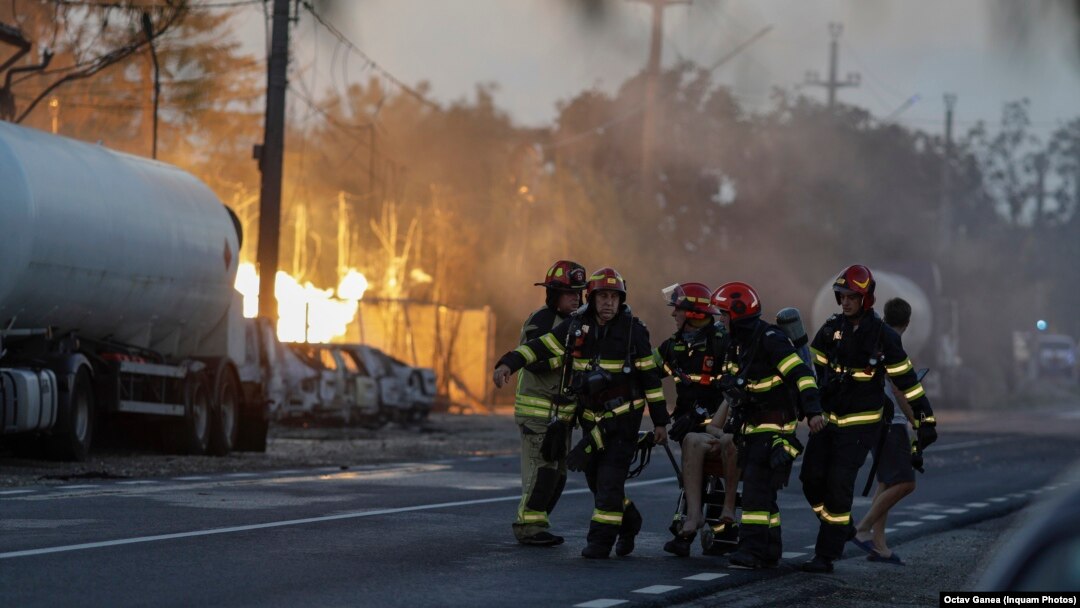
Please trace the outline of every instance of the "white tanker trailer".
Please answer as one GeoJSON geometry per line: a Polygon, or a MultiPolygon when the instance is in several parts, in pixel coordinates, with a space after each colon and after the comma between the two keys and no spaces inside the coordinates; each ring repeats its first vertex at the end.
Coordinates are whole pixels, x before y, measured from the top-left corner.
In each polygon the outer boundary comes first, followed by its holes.
{"type": "MultiPolygon", "coordinates": [[[[876,282],[874,311],[883,316],[883,305],[892,298],[901,297],[912,306],[911,324],[902,339],[905,350],[916,367],[929,367],[933,371],[922,381],[930,399],[944,399],[954,405],[965,400],[960,384],[956,379],[960,362],[956,339],[959,320],[955,302],[942,296],[940,275],[935,267],[929,267],[919,282],[907,275],[871,267],[876,282]]],[[[815,333],[829,317],[840,312],[833,290],[833,282],[831,278],[816,294],[812,309],[812,327],[807,328],[811,341],[815,333]]]]}
{"type": "Polygon", "coordinates": [[[268,416],[263,365],[252,371],[251,361],[266,361],[266,353],[251,352],[266,342],[266,332],[242,317],[241,297],[234,289],[241,235],[237,220],[204,183],[175,167],[0,121],[0,441],[12,435],[38,434],[58,457],[85,459],[97,423],[120,417],[151,416],[173,420],[171,436],[183,452],[224,454],[232,449],[264,447],[268,416]]]}

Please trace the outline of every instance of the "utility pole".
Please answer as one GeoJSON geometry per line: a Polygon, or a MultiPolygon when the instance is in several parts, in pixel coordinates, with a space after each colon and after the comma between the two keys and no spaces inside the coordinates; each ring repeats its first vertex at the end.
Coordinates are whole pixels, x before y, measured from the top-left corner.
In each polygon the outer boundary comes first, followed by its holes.
{"type": "Polygon", "coordinates": [[[843,31],[842,23],[831,22],[828,26],[831,39],[829,57],[829,73],[827,81],[822,81],[817,71],[811,70],[806,73],[803,85],[812,86],[820,86],[828,90],[828,110],[833,111],[835,104],[837,91],[842,88],[859,86],[862,76],[856,72],[849,72],[844,81],[838,80],[838,41],[843,31]]]}
{"type": "Polygon", "coordinates": [[[260,198],[259,237],[257,251],[257,263],[259,275],[259,317],[267,319],[276,327],[278,311],[275,289],[276,274],[279,266],[279,237],[281,218],[281,200],[288,57],[289,51],[290,0],[273,0],[271,51],[268,63],[267,89],[263,143],[254,149],[261,173],[260,198]]]}
{"type": "Polygon", "coordinates": [[[158,59],[154,42],[154,36],[152,22],[149,12],[144,11],[141,16],[142,27],[147,40],[149,51],[153,64],[154,71],[153,88],[152,131],[152,158],[157,159],[158,127],[158,115],[160,92],[160,71],[158,59]]]}
{"type": "Polygon", "coordinates": [[[946,110],[945,119],[945,139],[944,162],[942,180],[942,195],[940,225],[940,241],[942,252],[948,252],[952,245],[953,233],[954,213],[952,201],[952,178],[953,148],[953,120],[954,110],[957,100],[957,95],[952,93],[945,93],[944,100],[946,110]]]}
{"type": "Polygon", "coordinates": [[[655,108],[662,53],[663,29],[663,12],[667,7],[679,4],[691,4],[691,0],[633,0],[650,5],[652,9],[652,17],[650,49],[646,71],[645,98],[642,128],[642,145],[641,168],[643,193],[649,203],[655,203],[657,185],[654,155],[655,108]]]}

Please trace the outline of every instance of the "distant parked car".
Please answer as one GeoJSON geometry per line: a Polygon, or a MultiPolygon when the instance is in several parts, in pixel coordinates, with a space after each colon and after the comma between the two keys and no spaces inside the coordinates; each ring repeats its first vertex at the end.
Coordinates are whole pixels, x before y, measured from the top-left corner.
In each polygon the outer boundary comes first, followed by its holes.
{"type": "Polygon", "coordinates": [[[319,369],[311,365],[291,348],[282,348],[282,375],[285,387],[285,397],[276,415],[277,420],[284,423],[303,420],[310,420],[315,418],[316,409],[320,401],[319,388],[321,377],[319,369]]]}
{"type": "Polygon", "coordinates": [[[437,380],[434,370],[430,368],[420,368],[411,366],[393,357],[385,355],[391,361],[395,373],[404,381],[406,388],[406,394],[409,405],[408,412],[408,422],[418,422],[428,417],[432,408],[437,390],[437,380]]]}

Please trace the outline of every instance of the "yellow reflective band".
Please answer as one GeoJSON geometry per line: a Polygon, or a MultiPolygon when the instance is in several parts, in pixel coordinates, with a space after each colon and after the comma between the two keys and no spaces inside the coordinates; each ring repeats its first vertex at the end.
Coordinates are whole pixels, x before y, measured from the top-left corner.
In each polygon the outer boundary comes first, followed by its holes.
{"type": "Polygon", "coordinates": [[[812,506],[812,510],[816,513],[820,515],[822,511],[824,511],[824,503],[820,503],[812,506]]]}
{"type": "Polygon", "coordinates": [[[797,387],[800,392],[807,389],[812,388],[817,389],[818,387],[815,379],[811,376],[802,376],[797,381],[797,387]]]}
{"type": "Polygon", "coordinates": [[[554,370],[562,367],[563,363],[563,359],[562,356],[558,356],[549,359],[548,362],[551,369],[554,370]]]}
{"type": "Polygon", "coordinates": [[[773,376],[755,381],[748,382],[747,389],[751,392],[766,392],[779,385],[782,384],[783,380],[778,374],[773,376]]]}
{"type": "Polygon", "coordinates": [[[528,511],[519,513],[518,520],[522,523],[544,523],[548,522],[548,517],[546,513],[542,512],[528,511]]]}
{"type": "Polygon", "coordinates": [[[516,397],[516,402],[521,404],[534,406],[551,407],[551,401],[547,399],[522,394],[518,394],[516,397]]]}
{"type": "Polygon", "coordinates": [[[848,371],[850,371],[851,375],[855,380],[860,381],[867,381],[871,380],[875,377],[876,373],[876,369],[868,373],[862,370],[856,370],[852,369],[848,371]]]}
{"type": "Polygon", "coordinates": [[[821,351],[815,348],[811,347],[810,350],[812,352],[814,361],[818,364],[824,366],[828,366],[829,361],[826,355],[821,351]]]}
{"type": "Polygon", "coordinates": [[[659,388],[646,391],[646,400],[651,403],[664,400],[663,390],[659,388]]]}
{"type": "Polygon", "coordinates": [[[823,508],[819,513],[820,518],[828,523],[838,525],[848,525],[850,522],[850,512],[838,514],[834,514],[823,508]]]}
{"type": "Polygon", "coordinates": [[[733,362],[727,362],[723,367],[724,371],[734,374],[738,373],[739,368],[737,364],[733,362]]]}
{"type": "Polygon", "coordinates": [[[911,453],[915,455],[918,451],[918,442],[917,438],[911,441],[911,453]]]}
{"type": "Polygon", "coordinates": [[[591,520],[599,523],[617,525],[621,525],[623,517],[623,513],[619,512],[608,512],[595,509],[591,520]]]}
{"type": "Polygon", "coordinates": [[[916,383],[913,387],[909,388],[904,394],[904,395],[909,401],[914,400],[925,395],[925,392],[921,384],[922,383],[916,383]]]}
{"type": "Polygon", "coordinates": [[[513,350],[521,355],[525,360],[526,364],[530,364],[537,361],[537,356],[533,350],[528,346],[523,344],[513,350]]]}
{"type": "Polygon", "coordinates": [[[622,372],[625,362],[621,360],[599,360],[599,366],[603,369],[612,372],[622,372]]]}
{"type": "Polygon", "coordinates": [[[770,515],[769,522],[770,527],[780,527],[780,513],[775,513],[770,515]]]}
{"type": "Polygon", "coordinates": [[[581,371],[588,370],[590,365],[590,360],[586,359],[576,358],[573,361],[573,367],[572,365],[574,371],[581,371]]]}
{"type": "Polygon", "coordinates": [[[778,363],[777,367],[781,374],[786,375],[802,362],[797,353],[792,353],[778,363]]]}
{"type": "Polygon", "coordinates": [[[795,448],[787,442],[783,442],[783,447],[786,452],[794,458],[797,458],[800,452],[795,448]]]}
{"type": "Polygon", "coordinates": [[[642,371],[646,371],[654,369],[657,367],[656,361],[650,356],[635,360],[635,365],[638,370],[642,371]]]}
{"type": "Polygon", "coordinates": [[[770,513],[766,511],[743,511],[741,519],[741,523],[744,525],[769,525],[770,521],[770,513]]]}
{"type": "Polygon", "coordinates": [[[936,421],[934,416],[928,416],[921,421],[923,422],[927,422],[936,424],[936,421]]]}
{"type": "Polygon", "coordinates": [[[541,342],[553,355],[560,356],[564,354],[564,350],[562,346],[552,333],[547,333],[540,337],[541,342]]]}
{"type": "Polygon", "coordinates": [[[901,375],[913,369],[913,365],[909,358],[897,364],[885,366],[886,372],[891,376],[896,376],[901,375]]]}
{"type": "Polygon", "coordinates": [[[603,437],[598,427],[594,426],[590,431],[590,434],[593,440],[593,442],[598,450],[603,449],[604,445],[603,442],[603,437]]]}
{"type": "Polygon", "coordinates": [[[880,422],[882,415],[882,408],[874,411],[861,412],[843,416],[839,416],[830,412],[826,414],[829,422],[841,427],[880,422]]]}
{"type": "Polygon", "coordinates": [[[550,409],[546,407],[540,407],[519,403],[515,403],[515,416],[521,416],[546,419],[550,414],[550,409]]]}
{"type": "Polygon", "coordinates": [[[768,432],[772,432],[784,434],[794,433],[797,428],[797,420],[780,425],[772,423],[768,423],[757,425],[746,424],[744,434],[748,434],[768,432]]]}

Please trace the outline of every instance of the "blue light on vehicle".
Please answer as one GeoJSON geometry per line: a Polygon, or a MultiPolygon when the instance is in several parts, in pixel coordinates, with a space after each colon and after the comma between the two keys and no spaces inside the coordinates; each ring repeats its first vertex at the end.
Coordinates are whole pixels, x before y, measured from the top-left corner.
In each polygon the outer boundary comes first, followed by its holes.
{"type": "Polygon", "coordinates": [[[1037,321],[1036,326],[1037,330],[1042,331],[1046,331],[1048,327],[1048,323],[1044,320],[1039,320],[1037,321]]]}

